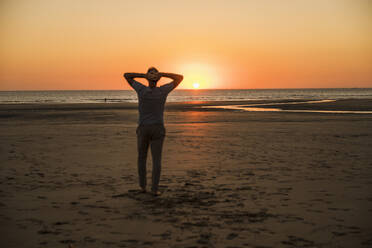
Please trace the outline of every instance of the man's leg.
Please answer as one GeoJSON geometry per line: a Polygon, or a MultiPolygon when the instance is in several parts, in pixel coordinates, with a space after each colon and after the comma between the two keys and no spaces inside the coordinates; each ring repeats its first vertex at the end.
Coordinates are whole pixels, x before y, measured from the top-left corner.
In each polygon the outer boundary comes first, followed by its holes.
{"type": "Polygon", "coordinates": [[[163,143],[165,136],[165,128],[162,126],[155,126],[153,130],[152,136],[151,147],[152,159],[153,163],[152,178],[152,191],[153,193],[157,193],[160,179],[161,169],[161,165],[162,151],[163,143]]]}
{"type": "Polygon", "coordinates": [[[138,165],[139,185],[144,191],[146,188],[147,183],[146,176],[146,167],[147,155],[149,144],[149,136],[146,131],[147,131],[145,127],[138,126],[137,131],[136,130],[137,135],[138,165]]]}

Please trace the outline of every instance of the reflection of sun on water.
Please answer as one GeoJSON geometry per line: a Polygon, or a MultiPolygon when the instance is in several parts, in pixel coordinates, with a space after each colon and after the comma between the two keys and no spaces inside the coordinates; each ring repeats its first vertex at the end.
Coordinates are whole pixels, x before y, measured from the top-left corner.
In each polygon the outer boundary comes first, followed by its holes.
{"type": "Polygon", "coordinates": [[[198,84],[200,83],[195,82],[194,84],[193,82],[193,87],[194,89],[198,89],[200,85],[198,84]]]}

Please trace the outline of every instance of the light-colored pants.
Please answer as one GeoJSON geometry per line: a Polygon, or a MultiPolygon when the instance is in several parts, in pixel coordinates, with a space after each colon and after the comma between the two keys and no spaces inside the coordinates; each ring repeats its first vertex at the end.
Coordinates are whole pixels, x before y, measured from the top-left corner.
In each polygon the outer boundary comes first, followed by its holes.
{"type": "Polygon", "coordinates": [[[140,187],[145,188],[147,184],[146,175],[146,169],[147,153],[150,144],[153,164],[152,175],[152,191],[157,191],[159,183],[161,170],[161,163],[162,149],[163,143],[165,136],[165,130],[164,125],[160,124],[155,125],[144,125],[138,126],[136,131],[137,135],[138,159],[138,165],[139,183],[140,187]]]}

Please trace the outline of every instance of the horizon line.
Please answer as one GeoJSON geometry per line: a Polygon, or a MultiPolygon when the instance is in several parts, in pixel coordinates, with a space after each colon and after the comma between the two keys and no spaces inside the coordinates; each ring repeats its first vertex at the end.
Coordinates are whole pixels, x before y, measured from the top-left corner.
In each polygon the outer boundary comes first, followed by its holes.
{"type": "MultiPolygon", "coordinates": [[[[192,88],[176,89],[174,89],[178,91],[187,90],[194,91],[215,90],[293,90],[314,89],[372,89],[372,87],[325,87],[317,88],[309,87],[305,87],[303,88],[202,88],[196,89],[192,88]]],[[[131,91],[134,89],[37,89],[33,90],[27,89],[22,89],[20,90],[0,90],[0,92],[5,92],[26,91],[76,91],[131,91]]]]}

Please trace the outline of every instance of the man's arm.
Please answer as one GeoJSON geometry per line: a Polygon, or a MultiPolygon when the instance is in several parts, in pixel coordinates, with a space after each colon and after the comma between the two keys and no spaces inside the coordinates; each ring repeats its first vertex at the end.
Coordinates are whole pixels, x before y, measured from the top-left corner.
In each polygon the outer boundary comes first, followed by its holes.
{"type": "Polygon", "coordinates": [[[161,72],[159,73],[161,77],[165,77],[173,79],[174,80],[170,83],[174,84],[174,88],[175,88],[180,84],[183,79],[183,76],[179,74],[169,73],[165,73],[161,72]]]}
{"type": "Polygon", "coordinates": [[[124,77],[131,86],[133,87],[132,83],[136,82],[138,81],[134,80],[134,78],[146,78],[146,74],[140,73],[124,73],[124,77]]]}
{"type": "Polygon", "coordinates": [[[124,73],[124,76],[127,81],[129,84],[137,93],[141,91],[146,86],[133,79],[136,78],[146,78],[146,74],[140,73],[124,73]]]}

